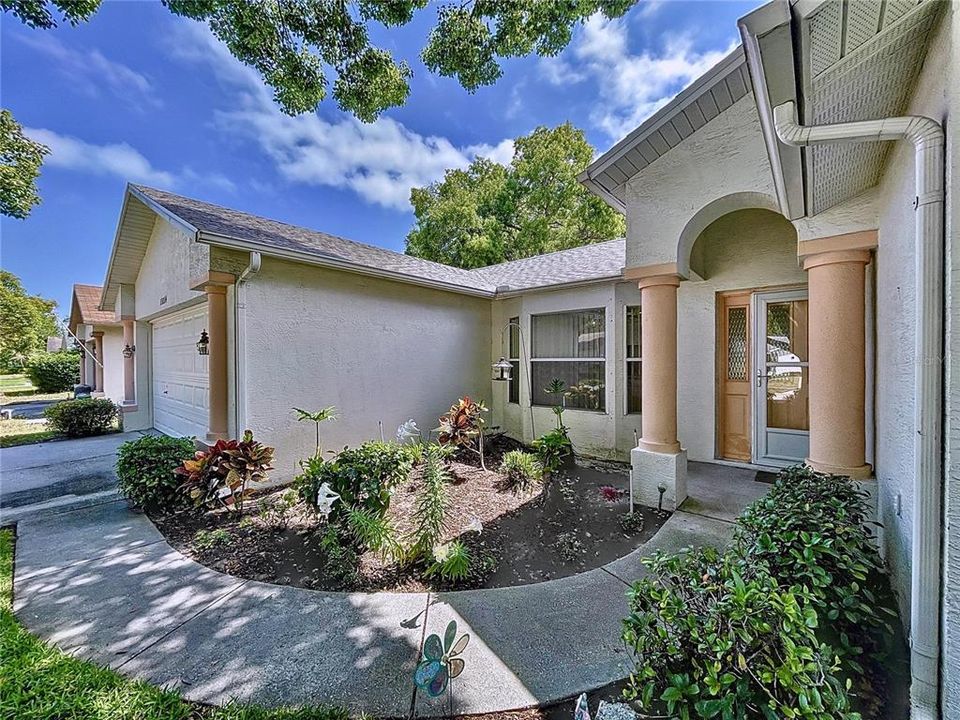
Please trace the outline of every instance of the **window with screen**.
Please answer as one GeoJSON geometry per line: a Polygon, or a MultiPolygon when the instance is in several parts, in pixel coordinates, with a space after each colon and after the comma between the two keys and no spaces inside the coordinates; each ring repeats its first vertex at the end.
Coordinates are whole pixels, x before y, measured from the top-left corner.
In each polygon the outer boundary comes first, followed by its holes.
{"type": "Polygon", "coordinates": [[[508,359],[512,367],[508,390],[508,402],[513,403],[519,403],[520,369],[520,338],[519,317],[514,317],[509,320],[509,328],[508,359]]]}
{"type": "Polygon", "coordinates": [[[641,308],[637,306],[628,306],[626,310],[625,331],[626,410],[627,414],[641,413],[642,344],[641,335],[641,308]]]}
{"type": "Polygon", "coordinates": [[[567,409],[605,410],[605,364],[606,332],[604,308],[531,316],[532,357],[531,362],[531,400],[534,405],[554,406],[563,403],[567,409]],[[562,380],[565,390],[562,397],[547,391],[554,380],[562,380]]]}

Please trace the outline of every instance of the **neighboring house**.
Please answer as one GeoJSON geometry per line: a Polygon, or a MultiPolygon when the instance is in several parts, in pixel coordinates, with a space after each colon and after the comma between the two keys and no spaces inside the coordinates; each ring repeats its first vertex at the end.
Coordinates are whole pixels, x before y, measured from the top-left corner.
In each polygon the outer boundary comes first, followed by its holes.
{"type": "Polygon", "coordinates": [[[122,322],[115,317],[113,313],[98,309],[102,288],[98,286],[75,284],[73,288],[68,328],[81,349],[80,383],[90,386],[94,396],[104,396],[121,405],[124,401],[124,388],[123,357],[124,339],[122,322]]]}
{"type": "Polygon", "coordinates": [[[687,460],[774,468],[801,462],[858,479],[876,499],[882,546],[911,643],[913,716],[960,718],[960,382],[954,319],[960,311],[959,154],[953,122],[960,115],[960,5],[927,0],[871,3],[775,1],[741,20],[743,45],[589,166],[581,180],[627,216],[627,238],[476,270],[456,269],[144,187],[128,186],[99,309],[128,327],[137,352],[124,367],[128,385],[126,425],[213,440],[249,429],[277,449],[277,480],[289,480],[313,449],[313,430],[295,420],[293,409],[337,405],[341,418],[322,429],[326,449],[385,435],[412,416],[424,430],[461,394],[485,399],[492,408],[490,423],[526,441],[552,428],[558,396],[544,391],[555,377],[567,384],[565,420],[577,449],[586,455],[631,458],[634,491],[642,503],[675,506],[685,499],[687,460]],[[930,118],[837,126],[822,131],[806,127],[907,115],[930,118]],[[493,382],[490,366],[502,356],[511,363],[511,382],[493,382]]]}

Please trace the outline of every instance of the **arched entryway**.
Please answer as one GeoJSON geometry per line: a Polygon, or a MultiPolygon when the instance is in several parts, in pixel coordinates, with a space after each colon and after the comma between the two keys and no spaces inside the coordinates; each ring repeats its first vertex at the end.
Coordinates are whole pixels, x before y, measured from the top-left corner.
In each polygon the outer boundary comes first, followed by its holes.
{"type": "Polygon", "coordinates": [[[808,309],[805,274],[797,261],[797,235],[793,225],[780,214],[764,208],[747,208],[725,213],[707,225],[692,242],[689,251],[690,279],[681,284],[678,297],[678,364],[681,437],[692,459],[721,459],[776,467],[801,462],[807,457],[809,428],[808,309]]]}

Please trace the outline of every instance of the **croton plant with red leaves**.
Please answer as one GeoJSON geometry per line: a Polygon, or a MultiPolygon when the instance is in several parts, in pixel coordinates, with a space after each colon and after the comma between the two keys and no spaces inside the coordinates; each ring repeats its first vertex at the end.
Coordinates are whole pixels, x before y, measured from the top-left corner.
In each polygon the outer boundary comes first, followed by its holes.
{"type": "Polygon", "coordinates": [[[242,440],[219,440],[208,451],[198,451],[193,459],[186,460],[175,472],[184,478],[182,488],[197,506],[221,505],[229,509],[238,511],[242,510],[244,499],[253,491],[247,486],[253,482],[262,482],[267,480],[275,450],[253,439],[253,433],[247,429],[242,440]]]}

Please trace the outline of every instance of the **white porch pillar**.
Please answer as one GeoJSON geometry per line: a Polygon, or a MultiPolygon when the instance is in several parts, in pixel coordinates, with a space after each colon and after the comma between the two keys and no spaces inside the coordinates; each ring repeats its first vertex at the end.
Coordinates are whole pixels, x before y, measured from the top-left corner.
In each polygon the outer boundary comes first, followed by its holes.
{"type": "Polygon", "coordinates": [[[95,331],[92,333],[93,339],[94,353],[97,362],[94,363],[94,383],[93,392],[98,392],[102,393],[104,389],[104,372],[103,331],[95,331]]]}

